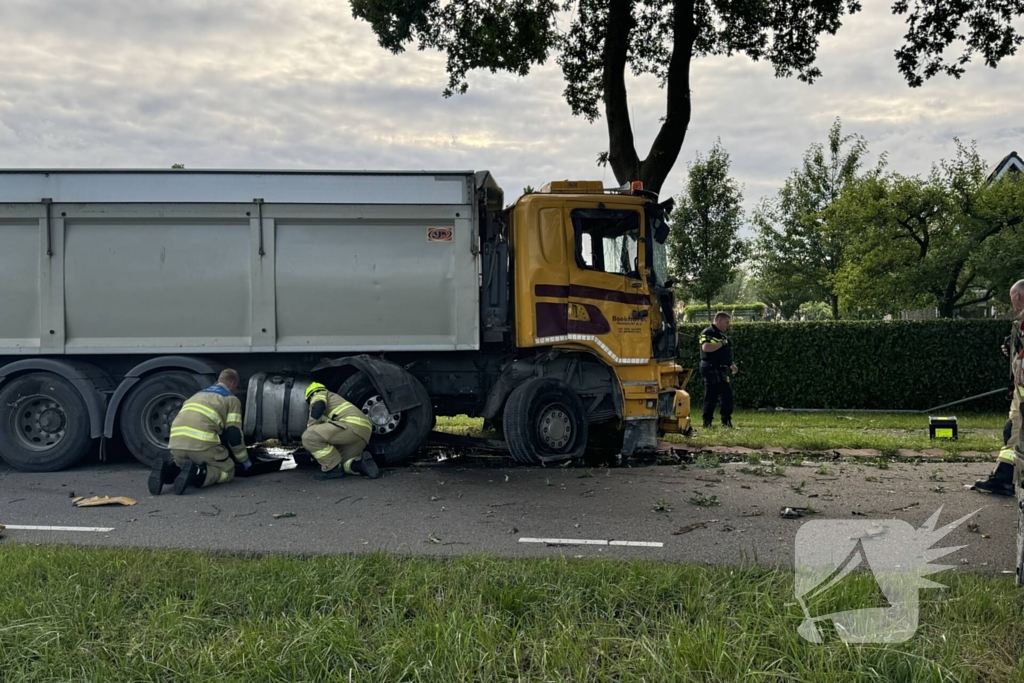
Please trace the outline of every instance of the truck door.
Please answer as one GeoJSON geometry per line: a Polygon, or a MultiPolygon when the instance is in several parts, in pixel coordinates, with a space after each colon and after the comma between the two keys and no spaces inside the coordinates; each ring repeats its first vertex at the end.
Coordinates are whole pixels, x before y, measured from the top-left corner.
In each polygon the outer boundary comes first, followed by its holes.
{"type": "Polygon", "coordinates": [[[568,208],[568,222],[575,254],[569,261],[569,299],[567,328],[570,339],[592,342],[613,364],[646,364],[651,357],[650,296],[645,277],[646,259],[641,240],[643,223],[641,210],[630,207],[619,208],[596,206],[592,208],[568,208]]]}

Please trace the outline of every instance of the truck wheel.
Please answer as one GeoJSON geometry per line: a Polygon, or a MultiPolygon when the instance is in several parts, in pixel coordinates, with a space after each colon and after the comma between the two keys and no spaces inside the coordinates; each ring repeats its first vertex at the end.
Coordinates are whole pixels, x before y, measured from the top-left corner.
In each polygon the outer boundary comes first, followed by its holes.
{"type": "Polygon", "coordinates": [[[511,394],[505,406],[503,421],[506,442],[514,458],[520,462],[530,464],[564,461],[581,457],[586,449],[588,430],[584,407],[580,398],[567,384],[555,378],[534,378],[518,386],[511,394]]]}
{"type": "Polygon", "coordinates": [[[373,430],[368,449],[379,463],[387,465],[397,464],[416,453],[434,423],[432,405],[429,395],[420,382],[416,381],[416,390],[422,401],[420,405],[400,413],[389,413],[379,392],[365,373],[358,372],[343,383],[337,393],[360,409],[370,419],[373,430]]]}
{"type": "Polygon", "coordinates": [[[49,472],[62,470],[75,464],[87,455],[92,447],[88,408],[82,397],[72,384],[58,375],[41,371],[14,378],[0,391],[0,457],[14,468],[31,472],[49,472]]]}
{"type": "Polygon", "coordinates": [[[121,432],[127,447],[137,460],[150,467],[161,460],[167,451],[171,425],[183,402],[202,388],[196,376],[185,372],[161,372],[142,379],[126,397],[120,418],[121,432]]]}

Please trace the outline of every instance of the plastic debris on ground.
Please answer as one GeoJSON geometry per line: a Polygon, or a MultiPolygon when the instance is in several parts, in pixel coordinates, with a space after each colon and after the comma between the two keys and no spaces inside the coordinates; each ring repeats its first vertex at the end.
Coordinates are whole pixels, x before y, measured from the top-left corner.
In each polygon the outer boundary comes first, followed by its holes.
{"type": "Polygon", "coordinates": [[[137,500],[124,496],[111,497],[109,496],[96,496],[88,497],[80,496],[72,499],[72,504],[76,507],[88,507],[112,505],[132,506],[137,504],[137,500]]]}

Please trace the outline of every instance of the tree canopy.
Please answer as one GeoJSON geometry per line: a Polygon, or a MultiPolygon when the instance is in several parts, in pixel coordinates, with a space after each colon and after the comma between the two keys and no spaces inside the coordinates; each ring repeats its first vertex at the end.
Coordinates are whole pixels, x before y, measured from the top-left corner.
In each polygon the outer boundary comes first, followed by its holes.
{"type": "Polygon", "coordinates": [[[712,302],[737,275],[737,267],[745,254],[745,245],[738,235],[743,218],[741,188],[731,176],[729,155],[718,141],[705,159],[699,152],[690,166],[685,190],[676,200],[676,206],[671,215],[671,229],[669,245],[671,268],[679,287],[687,297],[706,304],[709,314],[712,302]]]}
{"type": "MultiPolygon", "coordinates": [[[[409,46],[445,52],[449,79],[444,95],[467,92],[469,73],[477,68],[526,76],[532,68],[555,56],[565,80],[564,96],[573,113],[593,122],[603,113],[608,131],[608,150],[599,155],[599,161],[610,165],[619,183],[640,179],[648,189],[658,192],[679,156],[691,117],[690,68],[693,59],[714,55],[745,55],[752,60],[770,62],[777,77],[795,77],[810,84],[823,74],[815,64],[821,36],[837,32],[846,17],[861,10],[860,0],[569,0],[350,0],[354,16],[369,22],[382,47],[398,54],[409,46]],[[665,90],[666,111],[652,145],[643,158],[636,148],[626,88],[627,72],[635,76],[653,74],[665,90]]],[[[941,73],[959,77],[976,54],[990,67],[1016,52],[1023,39],[1014,22],[1024,14],[1024,0],[895,0],[890,11],[906,18],[907,28],[903,44],[895,52],[897,68],[912,88],[941,73]]]]}
{"type": "Polygon", "coordinates": [[[804,155],[802,166],[791,173],[776,197],[763,200],[755,213],[754,222],[757,232],[754,254],[759,282],[764,290],[790,298],[788,309],[793,310],[805,301],[828,301],[834,318],[840,318],[838,277],[845,262],[849,230],[833,207],[847,187],[856,180],[867,151],[867,142],[858,135],[843,135],[841,123],[837,118],[829,132],[827,147],[819,143],[812,145],[804,155]]]}
{"type": "Polygon", "coordinates": [[[1011,174],[994,183],[988,177],[985,164],[973,146],[969,148],[958,141],[955,158],[937,163],[927,177],[871,174],[851,185],[837,204],[837,214],[849,231],[847,258],[838,285],[849,306],[875,313],[893,313],[902,308],[936,307],[942,317],[951,317],[963,308],[990,301],[998,290],[1002,294],[1024,271],[1024,184],[1011,174]]]}

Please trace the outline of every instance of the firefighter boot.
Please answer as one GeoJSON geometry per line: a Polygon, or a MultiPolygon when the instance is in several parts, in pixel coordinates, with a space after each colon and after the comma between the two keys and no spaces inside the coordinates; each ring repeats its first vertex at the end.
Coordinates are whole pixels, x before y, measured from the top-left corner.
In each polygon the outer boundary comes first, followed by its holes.
{"type": "Polygon", "coordinates": [[[975,481],[974,489],[998,495],[1009,496],[1015,496],[1013,479],[1014,473],[1014,466],[1006,462],[999,462],[994,470],[987,479],[975,481]]]}
{"type": "Polygon", "coordinates": [[[314,474],[314,479],[318,481],[330,480],[344,477],[346,474],[343,464],[339,464],[330,470],[318,472],[314,474]]]}
{"type": "Polygon", "coordinates": [[[162,458],[160,462],[155,465],[151,471],[148,481],[148,490],[153,495],[160,495],[163,486],[172,484],[182,469],[169,458],[162,458]]]}
{"type": "Polygon", "coordinates": [[[380,471],[371,454],[367,451],[363,451],[359,459],[352,459],[345,463],[345,470],[350,473],[364,476],[371,479],[375,479],[380,477],[380,471]]]}
{"type": "Polygon", "coordinates": [[[181,496],[190,485],[198,488],[202,487],[205,482],[207,475],[207,468],[206,464],[200,464],[192,463],[189,467],[181,470],[174,481],[174,493],[181,496]]]}

